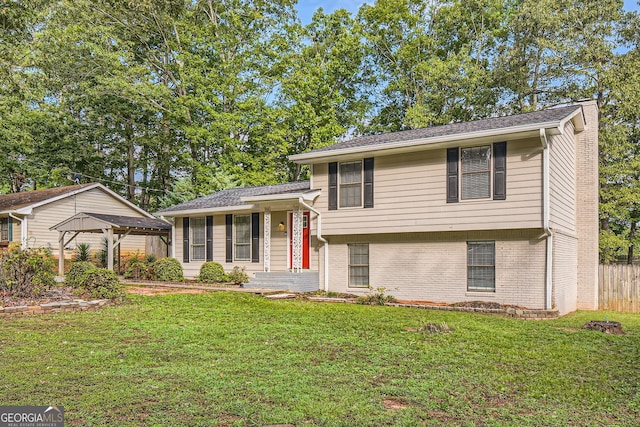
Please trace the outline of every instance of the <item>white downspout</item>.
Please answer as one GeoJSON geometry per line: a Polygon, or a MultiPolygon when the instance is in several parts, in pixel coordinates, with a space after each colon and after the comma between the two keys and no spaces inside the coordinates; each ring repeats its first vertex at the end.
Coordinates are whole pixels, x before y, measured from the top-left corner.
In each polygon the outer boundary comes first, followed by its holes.
{"type": "Polygon", "coordinates": [[[9,212],[9,216],[14,219],[15,219],[20,222],[21,226],[21,249],[24,250],[27,248],[27,220],[26,215],[24,218],[20,218],[9,212]]]}
{"type": "Polygon", "coordinates": [[[320,212],[309,205],[300,197],[298,203],[313,212],[317,215],[317,239],[323,243],[324,251],[324,291],[328,293],[329,287],[329,245],[327,240],[322,236],[321,227],[321,216],[320,212]]]}
{"type": "Polygon", "coordinates": [[[540,131],[540,138],[543,149],[542,157],[543,155],[543,227],[546,237],[546,258],[545,281],[545,310],[552,310],[552,305],[553,277],[552,273],[553,251],[553,234],[550,228],[550,171],[549,146],[545,129],[543,127],[540,131]]]}

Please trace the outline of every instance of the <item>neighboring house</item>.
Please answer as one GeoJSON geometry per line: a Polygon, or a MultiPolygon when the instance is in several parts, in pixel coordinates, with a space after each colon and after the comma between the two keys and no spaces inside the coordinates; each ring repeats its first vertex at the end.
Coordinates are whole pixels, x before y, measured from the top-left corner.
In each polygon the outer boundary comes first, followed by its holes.
{"type": "Polygon", "coordinates": [[[203,261],[220,261],[226,269],[242,264],[253,277],[248,286],[276,286],[307,290],[315,283],[322,290],[362,294],[381,286],[398,299],[440,302],[486,301],[523,306],[533,309],[556,309],[562,314],[579,309],[597,309],[598,217],[598,111],[594,101],[536,112],[427,128],[360,137],[290,157],[292,161],[311,166],[311,182],[226,190],[158,212],[175,218],[175,253],[180,255],[187,275],[196,276],[203,261]],[[315,279],[296,283],[297,271],[315,279]]]}
{"type": "MultiPolygon", "coordinates": [[[[154,218],[150,214],[98,183],[89,183],[62,187],[0,195],[0,247],[7,247],[10,242],[15,242],[25,248],[46,247],[51,248],[54,256],[58,257],[60,233],[51,228],[77,214],[86,213],[94,213],[143,218],[154,218]]],[[[103,249],[104,234],[82,232],[65,245],[65,256],[69,258],[78,243],[89,243],[93,252],[103,249]]],[[[132,235],[122,241],[121,254],[137,251],[145,253],[145,236],[132,235]]]]}

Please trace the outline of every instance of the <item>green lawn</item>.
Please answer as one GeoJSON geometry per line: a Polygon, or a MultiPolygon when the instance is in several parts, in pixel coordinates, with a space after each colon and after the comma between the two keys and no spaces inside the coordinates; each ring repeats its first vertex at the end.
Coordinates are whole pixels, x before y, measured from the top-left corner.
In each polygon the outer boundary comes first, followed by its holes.
{"type": "Polygon", "coordinates": [[[552,321],[523,321],[494,316],[402,308],[267,300],[257,296],[227,292],[196,295],[132,296],[129,303],[95,312],[0,318],[0,405],[63,405],[67,425],[118,426],[136,425],[213,426],[286,424],[330,426],[439,425],[621,426],[640,425],[640,315],[583,312],[552,321]],[[606,318],[622,322],[627,335],[617,337],[580,329],[587,320],[606,318]],[[455,332],[432,334],[416,331],[422,324],[446,322],[455,332]]]}

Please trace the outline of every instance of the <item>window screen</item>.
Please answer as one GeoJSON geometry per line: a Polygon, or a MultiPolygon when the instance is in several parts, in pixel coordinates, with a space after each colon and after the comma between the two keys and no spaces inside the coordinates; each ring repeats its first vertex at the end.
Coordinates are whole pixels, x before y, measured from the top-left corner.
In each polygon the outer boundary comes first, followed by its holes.
{"type": "Polygon", "coordinates": [[[369,244],[349,244],[349,287],[369,287],[369,244]]]}
{"type": "Polygon", "coordinates": [[[205,224],[205,217],[198,217],[196,218],[191,218],[190,222],[191,240],[191,259],[195,261],[201,261],[205,260],[206,256],[206,252],[205,245],[206,241],[205,224]]]}
{"type": "Polygon", "coordinates": [[[461,153],[462,187],[462,199],[468,199],[487,198],[491,196],[490,178],[491,150],[490,146],[482,146],[480,147],[462,148],[461,153]]]}
{"type": "Polygon", "coordinates": [[[352,162],[340,163],[340,194],[339,198],[340,202],[339,207],[356,207],[362,205],[362,162],[359,161],[352,162]]]}
{"type": "Polygon", "coordinates": [[[467,270],[468,290],[475,291],[495,291],[495,242],[467,242],[467,270]]]}
{"type": "Polygon", "coordinates": [[[247,261],[251,259],[251,219],[249,215],[237,215],[234,217],[235,233],[235,260],[243,261],[247,261]]]}

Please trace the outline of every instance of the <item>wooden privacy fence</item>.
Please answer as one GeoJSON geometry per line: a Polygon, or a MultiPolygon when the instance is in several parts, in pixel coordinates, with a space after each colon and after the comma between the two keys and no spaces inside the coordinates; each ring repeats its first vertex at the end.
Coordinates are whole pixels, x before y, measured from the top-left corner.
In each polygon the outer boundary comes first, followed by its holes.
{"type": "Polygon", "coordinates": [[[604,310],[610,310],[636,313],[640,312],[640,266],[636,265],[615,264],[599,266],[599,309],[604,310]]]}

